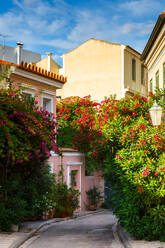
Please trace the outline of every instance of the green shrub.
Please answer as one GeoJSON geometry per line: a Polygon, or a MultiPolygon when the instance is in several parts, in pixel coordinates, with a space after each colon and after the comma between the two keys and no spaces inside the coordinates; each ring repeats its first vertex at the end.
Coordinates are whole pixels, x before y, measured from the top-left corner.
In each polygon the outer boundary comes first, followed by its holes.
{"type": "Polygon", "coordinates": [[[87,191],[86,192],[89,206],[93,205],[96,209],[98,207],[98,203],[100,202],[102,198],[101,193],[96,187],[95,185],[94,187],[90,189],[87,191]]]}
{"type": "Polygon", "coordinates": [[[55,183],[54,189],[54,193],[55,211],[55,217],[64,217],[72,215],[75,210],[79,207],[79,191],[71,187],[69,189],[66,183],[57,182],[59,183],[55,183]]]}

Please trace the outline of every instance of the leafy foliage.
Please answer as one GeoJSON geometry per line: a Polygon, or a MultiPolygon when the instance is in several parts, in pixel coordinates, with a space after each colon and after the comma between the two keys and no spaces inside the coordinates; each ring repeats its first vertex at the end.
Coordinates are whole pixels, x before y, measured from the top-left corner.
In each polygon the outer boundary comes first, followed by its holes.
{"type": "Polygon", "coordinates": [[[38,203],[41,209],[41,202],[43,195],[48,194],[45,192],[50,192],[53,182],[52,177],[49,172],[49,169],[45,162],[49,158],[51,150],[57,151],[57,147],[55,142],[56,134],[55,128],[56,124],[53,119],[54,118],[51,113],[43,110],[39,110],[34,98],[30,97],[26,97],[18,92],[11,89],[11,87],[5,90],[4,89],[0,90],[0,217],[0,229],[5,230],[9,229],[12,224],[16,224],[25,218],[30,218],[35,215],[41,216],[41,211],[38,207],[38,203]]]}
{"type": "Polygon", "coordinates": [[[164,103],[164,90],[157,90],[156,95],[150,93],[148,98],[137,95],[118,100],[111,97],[106,99],[100,104],[92,102],[89,97],[81,99],[74,103],[67,104],[67,108],[72,110],[71,112],[67,111],[67,117],[65,113],[65,104],[63,104],[63,110],[62,115],[59,105],[57,122],[61,123],[61,117],[67,126],[72,129],[72,135],[70,141],[74,144],[75,148],[85,152],[91,164],[103,169],[105,178],[112,185],[112,189],[111,205],[114,211],[119,218],[121,223],[131,234],[140,239],[144,238],[151,240],[155,239],[164,240],[165,234],[164,228],[165,224],[165,191],[164,187],[165,173],[165,144],[164,140],[165,136],[165,123],[158,127],[154,127],[150,118],[149,109],[152,105],[155,98],[163,108],[165,112],[164,103]]]}

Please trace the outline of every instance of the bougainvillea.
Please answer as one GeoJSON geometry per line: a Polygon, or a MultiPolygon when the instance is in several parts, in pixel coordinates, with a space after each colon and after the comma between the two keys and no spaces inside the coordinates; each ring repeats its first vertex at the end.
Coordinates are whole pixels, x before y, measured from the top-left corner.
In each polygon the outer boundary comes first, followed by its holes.
{"type": "Polygon", "coordinates": [[[14,171],[18,170],[22,170],[22,174],[29,174],[30,176],[30,171],[34,169],[32,168],[45,161],[49,158],[51,150],[57,151],[57,147],[55,142],[56,134],[55,128],[57,124],[54,122],[52,114],[44,110],[39,110],[34,99],[25,97],[17,92],[10,90],[1,90],[0,93],[0,170],[1,188],[5,184],[7,180],[14,171]]]}

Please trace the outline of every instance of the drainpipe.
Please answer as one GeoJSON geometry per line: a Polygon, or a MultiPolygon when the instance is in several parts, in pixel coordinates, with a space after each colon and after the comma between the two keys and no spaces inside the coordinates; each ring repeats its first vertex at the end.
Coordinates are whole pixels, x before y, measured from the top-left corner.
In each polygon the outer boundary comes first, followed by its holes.
{"type": "Polygon", "coordinates": [[[15,43],[17,44],[17,64],[20,64],[22,59],[22,51],[23,43],[19,42],[15,43]]]}
{"type": "Polygon", "coordinates": [[[52,52],[48,53],[48,58],[47,71],[50,71],[50,66],[52,53],[50,53],[52,52]]]}

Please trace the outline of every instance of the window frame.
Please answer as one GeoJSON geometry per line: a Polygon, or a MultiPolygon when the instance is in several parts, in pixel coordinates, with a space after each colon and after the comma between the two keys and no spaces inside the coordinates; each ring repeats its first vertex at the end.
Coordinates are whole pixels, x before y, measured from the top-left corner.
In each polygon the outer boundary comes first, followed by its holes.
{"type": "Polygon", "coordinates": [[[32,95],[30,96],[34,97],[34,93],[35,94],[33,89],[27,88],[28,89],[24,88],[26,89],[21,89],[21,93],[24,94],[24,93],[27,94],[32,95]]]}
{"type": "Polygon", "coordinates": [[[46,110],[50,112],[53,113],[54,113],[53,104],[53,97],[51,96],[45,95],[45,94],[41,96],[42,100],[41,102],[42,106],[41,104],[42,108],[43,109],[44,109],[43,106],[44,99],[47,99],[51,101],[50,105],[50,109],[52,110],[49,111],[47,108],[46,110]]]}

